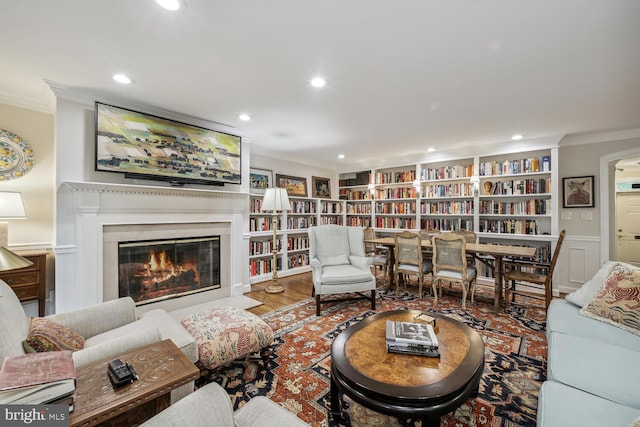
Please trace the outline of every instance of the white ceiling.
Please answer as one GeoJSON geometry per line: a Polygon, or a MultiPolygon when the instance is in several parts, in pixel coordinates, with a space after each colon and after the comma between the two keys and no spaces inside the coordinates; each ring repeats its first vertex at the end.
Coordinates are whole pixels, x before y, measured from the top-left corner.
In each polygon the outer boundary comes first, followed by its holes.
{"type": "Polygon", "coordinates": [[[53,112],[54,96],[44,79],[93,94],[99,100],[119,99],[127,106],[142,105],[225,124],[225,130],[242,135],[256,153],[344,170],[357,164],[370,165],[390,158],[424,159],[427,146],[437,148],[433,156],[446,157],[475,152],[483,147],[509,144],[512,133],[523,133],[526,142],[557,141],[565,135],[640,129],[640,0],[187,0],[185,9],[172,13],[158,7],[154,0],[0,0],[0,100],[53,112]],[[128,73],[136,83],[123,88],[110,78],[116,72],[128,73]],[[329,82],[323,90],[313,89],[307,82],[318,73],[329,82]],[[237,117],[243,111],[253,116],[252,122],[241,122],[237,117]]]}

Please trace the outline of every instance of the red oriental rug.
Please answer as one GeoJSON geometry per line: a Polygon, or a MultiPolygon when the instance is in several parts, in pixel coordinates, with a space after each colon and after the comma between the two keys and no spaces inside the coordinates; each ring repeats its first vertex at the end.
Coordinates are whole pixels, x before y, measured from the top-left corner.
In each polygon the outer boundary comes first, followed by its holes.
{"type": "Polygon", "coordinates": [[[265,364],[257,356],[235,361],[231,366],[219,369],[218,381],[228,392],[236,409],[254,396],[265,395],[311,425],[320,427],[349,426],[419,426],[419,421],[401,420],[374,412],[342,396],[341,398],[347,417],[338,421],[333,419],[329,410],[330,350],[334,337],[347,327],[377,312],[400,309],[414,309],[437,312],[465,323],[480,333],[485,343],[485,368],[477,398],[470,399],[455,411],[442,417],[441,425],[456,427],[489,426],[493,427],[536,426],[537,393],[546,377],[545,313],[543,304],[538,308],[511,306],[508,312],[493,313],[493,303],[477,302],[462,310],[459,296],[444,296],[436,308],[433,304],[433,297],[427,296],[421,299],[409,293],[398,294],[378,291],[377,311],[370,311],[370,301],[364,300],[323,305],[322,317],[315,316],[315,303],[312,298],[261,317],[275,330],[272,358],[265,364]]]}

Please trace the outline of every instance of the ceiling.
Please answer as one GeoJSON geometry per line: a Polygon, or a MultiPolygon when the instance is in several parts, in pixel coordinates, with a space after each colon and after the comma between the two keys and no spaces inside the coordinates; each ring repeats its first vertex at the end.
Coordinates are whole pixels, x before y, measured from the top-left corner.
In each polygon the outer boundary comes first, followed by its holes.
{"type": "Polygon", "coordinates": [[[175,13],[162,9],[152,0],[0,0],[0,59],[0,101],[53,112],[55,98],[47,82],[87,93],[101,101],[117,100],[124,107],[145,106],[224,124],[220,129],[243,136],[254,153],[340,170],[398,159],[448,158],[479,152],[489,146],[509,147],[513,133],[524,134],[522,143],[556,143],[566,136],[640,129],[640,1],[634,0],[321,0],[185,0],[186,6],[175,13]],[[111,79],[113,73],[127,73],[136,83],[124,87],[111,79]],[[321,89],[311,87],[308,80],[317,75],[325,76],[328,85],[321,89]],[[252,115],[249,123],[238,120],[240,112],[252,115]],[[428,146],[437,150],[426,155],[428,146]]]}

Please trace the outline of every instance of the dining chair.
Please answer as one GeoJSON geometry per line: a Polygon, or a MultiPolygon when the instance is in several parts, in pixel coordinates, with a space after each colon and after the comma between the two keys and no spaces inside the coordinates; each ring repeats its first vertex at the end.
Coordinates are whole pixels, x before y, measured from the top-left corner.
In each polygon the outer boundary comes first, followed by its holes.
{"type": "MultiPolygon", "coordinates": [[[[372,266],[374,267],[374,271],[379,268],[383,270],[383,282],[385,281],[388,275],[389,267],[389,260],[387,254],[382,251],[386,251],[386,248],[382,249],[378,247],[375,243],[371,243],[367,241],[377,238],[376,237],[374,228],[369,227],[365,227],[364,232],[365,248],[366,256],[373,259],[372,266]]],[[[377,273],[373,275],[377,277],[377,273]]]]}
{"type": "Polygon", "coordinates": [[[444,280],[451,282],[460,283],[462,287],[462,308],[466,309],[466,296],[470,291],[470,300],[473,305],[477,272],[475,266],[468,266],[466,254],[466,240],[464,236],[454,233],[444,233],[433,236],[432,243],[434,252],[433,259],[433,275],[434,277],[432,285],[435,298],[434,304],[437,304],[439,294],[441,298],[441,281],[444,280]]]}
{"type": "Polygon", "coordinates": [[[553,255],[550,262],[541,262],[522,260],[505,260],[504,265],[505,271],[504,275],[505,285],[505,309],[508,309],[510,302],[515,303],[515,295],[524,295],[532,298],[545,299],[545,308],[548,308],[552,298],[552,277],[565,235],[565,230],[562,230],[559,235],[553,255]]]}
{"type": "Polygon", "coordinates": [[[394,270],[394,278],[396,285],[396,293],[399,289],[399,274],[407,275],[407,283],[409,275],[418,275],[419,294],[422,298],[422,288],[425,274],[433,273],[433,266],[432,262],[423,258],[421,243],[422,239],[419,234],[407,231],[404,231],[394,236],[395,243],[394,250],[395,259],[394,270]]]}

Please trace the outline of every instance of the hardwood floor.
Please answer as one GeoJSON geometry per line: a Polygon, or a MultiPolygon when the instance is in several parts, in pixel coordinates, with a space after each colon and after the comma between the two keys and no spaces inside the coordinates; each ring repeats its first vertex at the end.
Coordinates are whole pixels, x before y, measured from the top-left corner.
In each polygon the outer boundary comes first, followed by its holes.
{"type": "Polygon", "coordinates": [[[251,292],[244,294],[246,296],[262,302],[264,304],[247,310],[257,315],[265,314],[294,303],[310,298],[312,291],[312,283],[311,272],[304,273],[278,278],[278,284],[284,288],[285,292],[274,294],[265,293],[264,289],[272,284],[272,280],[269,280],[253,284],[251,292]]]}

